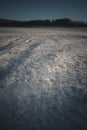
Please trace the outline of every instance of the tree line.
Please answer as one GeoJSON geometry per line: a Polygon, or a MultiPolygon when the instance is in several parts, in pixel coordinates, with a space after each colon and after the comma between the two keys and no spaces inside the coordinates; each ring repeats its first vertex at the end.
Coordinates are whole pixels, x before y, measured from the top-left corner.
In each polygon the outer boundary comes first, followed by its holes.
{"type": "Polygon", "coordinates": [[[20,21],[10,20],[0,19],[0,27],[39,27],[37,26],[46,27],[55,27],[59,26],[68,27],[87,27],[87,23],[82,21],[74,21],[68,18],[63,18],[65,19],[59,19],[51,20],[45,19],[47,20],[36,20],[24,21],[20,21]]]}

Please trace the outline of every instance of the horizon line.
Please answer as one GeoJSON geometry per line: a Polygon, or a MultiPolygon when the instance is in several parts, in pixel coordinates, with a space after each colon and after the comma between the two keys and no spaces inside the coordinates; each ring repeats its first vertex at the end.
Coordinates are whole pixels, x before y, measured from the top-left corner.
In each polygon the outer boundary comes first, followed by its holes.
{"type": "Polygon", "coordinates": [[[24,20],[13,19],[7,18],[0,18],[0,20],[15,21],[18,22],[23,22],[36,21],[41,20],[42,21],[49,20],[51,22],[54,20],[58,20],[62,19],[60,20],[69,19],[70,21],[77,22],[82,22],[87,23],[87,21],[81,20],[72,20],[71,18],[65,17],[64,18],[60,18],[48,19],[50,18],[46,19],[48,18],[44,19],[36,19],[24,20]]]}

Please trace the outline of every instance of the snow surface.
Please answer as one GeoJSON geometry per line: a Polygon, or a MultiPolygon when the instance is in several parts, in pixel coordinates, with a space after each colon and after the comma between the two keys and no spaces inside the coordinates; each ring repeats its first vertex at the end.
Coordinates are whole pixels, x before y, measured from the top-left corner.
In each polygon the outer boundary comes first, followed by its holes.
{"type": "Polygon", "coordinates": [[[87,130],[87,28],[82,29],[80,28],[75,29],[67,28],[0,28],[0,130],[87,130]]]}

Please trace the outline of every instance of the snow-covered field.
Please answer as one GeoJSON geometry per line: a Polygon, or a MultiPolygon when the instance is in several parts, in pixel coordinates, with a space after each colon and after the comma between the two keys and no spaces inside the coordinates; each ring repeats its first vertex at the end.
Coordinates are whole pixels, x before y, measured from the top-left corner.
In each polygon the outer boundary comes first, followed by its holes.
{"type": "Polygon", "coordinates": [[[75,29],[65,28],[0,28],[0,130],[87,130],[87,29],[83,29],[79,28],[75,29]]]}

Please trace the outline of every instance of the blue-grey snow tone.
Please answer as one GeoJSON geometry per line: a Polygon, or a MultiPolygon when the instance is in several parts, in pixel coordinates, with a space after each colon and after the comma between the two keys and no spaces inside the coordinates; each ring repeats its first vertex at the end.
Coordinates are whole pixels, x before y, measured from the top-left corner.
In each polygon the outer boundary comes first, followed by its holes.
{"type": "Polygon", "coordinates": [[[21,20],[26,20],[43,19],[56,19],[63,18],[67,17],[72,19],[73,20],[86,21],[87,23],[87,0],[12,0],[14,1],[10,0],[0,0],[0,18],[8,19],[21,20]]]}
{"type": "Polygon", "coordinates": [[[85,28],[0,28],[1,31],[0,36],[0,130],[87,130],[87,29],[85,28]]]}

